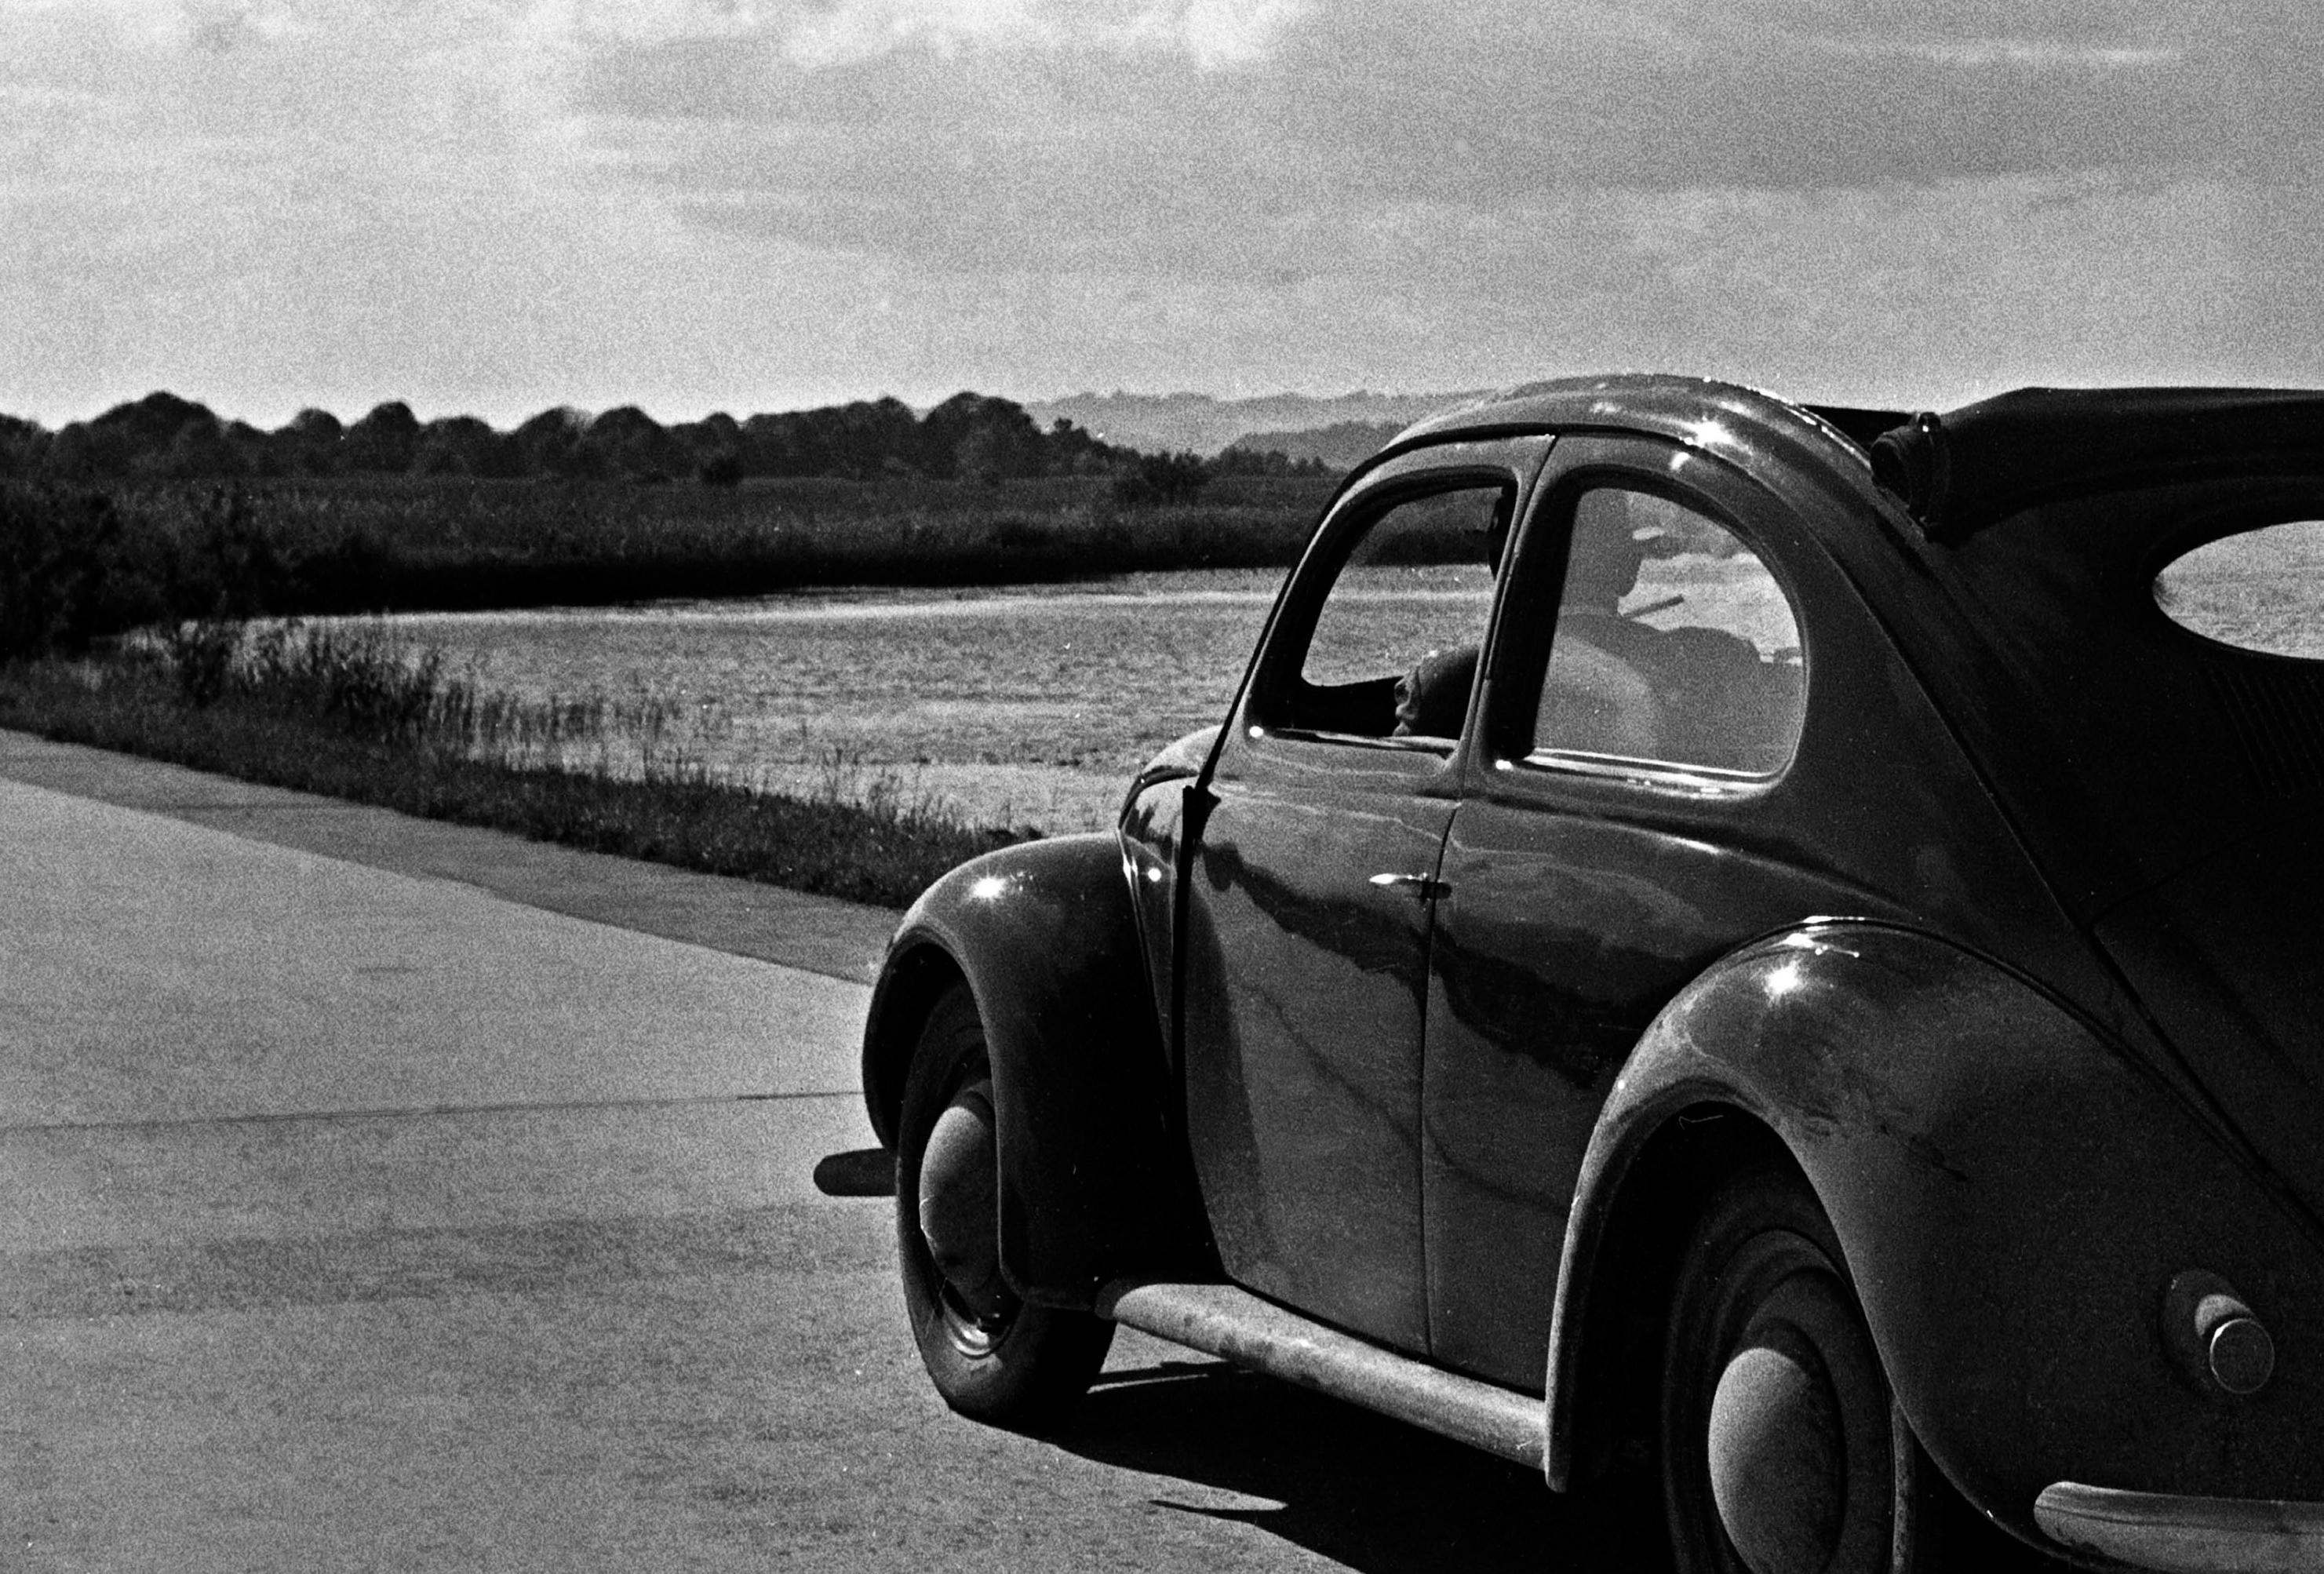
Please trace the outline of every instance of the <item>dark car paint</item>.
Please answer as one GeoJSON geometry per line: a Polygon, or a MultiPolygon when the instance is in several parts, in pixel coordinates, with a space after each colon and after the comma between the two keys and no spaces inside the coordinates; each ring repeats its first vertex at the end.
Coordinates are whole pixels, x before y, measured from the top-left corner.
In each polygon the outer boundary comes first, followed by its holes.
{"type": "Polygon", "coordinates": [[[1671,995],[1742,940],[1811,912],[1861,911],[1868,905],[1851,888],[1771,861],[1632,826],[1486,803],[1463,804],[1442,869],[1452,896],[1439,903],[1432,958],[1424,1085],[1422,1177],[1428,1266],[1430,1355],[1446,1366],[1515,1387],[1540,1388],[1554,1305],[1541,1287],[1554,1284],[1576,1175],[1618,1068],[1671,995]]]}
{"type": "MultiPolygon", "coordinates": [[[[2029,1535],[2033,1497],[2055,1479],[2102,1481],[2126,1489],[2294,1499],[2324,1497],[2324,1459],[2313,1426],[2324,1405],[2316,1309],[2324,1303],[2324,1263],[2303,1230],[2153,1078],[2050,993],[1949,943],[1897,925],[1830,922],[1747,947],[1693,983],[1661,1015],[1624,1068],[1582,1171],[1582,1197],[1611,1194],[1652,1136],[1682,1113],[1722,1106],[1772,1126],[1825,1202],[1899,1400],[1930,1453],[1973,1500],[2029,1535]],[[2182,1371],[2166,1347],[2161,1316],[2171,1279],[2191,1266],[2221,1274],[2286,1334],[2275,1378],[2258,1395],[2235,1400],[2182,1371]]],[[[1570,1334],[1586,1324],[1585,1301],[1621,1291],[1592,1275],[1607,1211],[1578,1205],[1561,1275],[1550,1474],[1569,1473],[1589,1354],[1570,1334]]]]}
{"type": "Polygon", "coordinates": [[[1431,910],[1405,889],[1370,885],[1373,874],[1431,875],[1454,805],[1450,793],[1416,790],[1446,777],[1446,761],[1431,754],[1366,749],[1360,769],[1351,769],[1344,746],[1291,737],[1230,740],[1212,784],[1215,801],[1197,851],[1179,962],[1186,980],[1181,1036],[1187,1126],[1196,1174],[1221,1259],[1236,1282],[1399,1349],[1427,1349],[1419,1163],[1422,1042],[1431,910]]]}
{"type": "MultiPolygon", "coordinates": [[[[1198,833],[1211,800],[1195,785],[1215,750],[1221,729],[1215,725],[1189,733],[1167,745],[1132,780],[1120,815],[1120,837],[1137,927],[1173,1089],[1179,1084],[1179,1021],[1184,984],[1174,968],[1175,935],[1184,926],[1184,888],[1179,876],[1193,846],[1189,830],[1198,833]]],[[[1183,1107],[1175,1101],[1170,1111],[1175,1126],[1182,1129],[1183,1107]]]]}
{"type": "MultiPolygon", "coordinates": [[[[1794,765],[1772,783],[1611,780],[1478,750],[1442,868],[1426,1060],[1426,1202],[1433,1354],[1445,1364],[1515,1385],[1539,1383],[1551,1307],[1534,1287],[1553,1282],[1575,1174],[1614,1070],[1658,1010],[1706,967],[1742,942],[1817,914],[1932,915],[1990,948],[2053,929],[2060,919],[1945,730],[1861,604],[1781,499],[1711,460],[1682,461],[1674,444],[1589,435],[1554,450],[1521,552],[1539,552],[1530,533],[1563,527],[1561,499],[1591,483],[1655,484],[1720,514],[1767,559],[1781,565],[1807,638],[1810,706],[1794,765]]],[[[1533,687],[1491,695],[1484,726],[1491,733],[1532,715],[1533,687]]],[[[1537,673],[1542,655],[1503,631],[1494,672],[1537,673]]],[[[1518,580],[1511,594],[1549,603],[1545,587],[1518,580]]]]}
{"type": "Polygon", "coordinates": [[[1550,444],[1537,437],[1454,445],[1376,467],[1364,488],[1342,493],[1277,605],[1236,723],[1221,736],[1208,772],[1205,826],[1192,855],[1176,964],[1183,980],[1178,1032],[1188,1140],[1214,1244],[1234,1281],[1393,1348],[1421,1354],[1429,1348],[1420,1161],[1422,1057],[1432,906],[1419,897],[1432,878],[1457,798],[1458,776],[1444,750],[1381,736],[1358,740],[1314,732],[1317,711],[1298,671],[1326,581],[1360,528],[1416,481],[1499,483],[1515,509],[1550,444]]]}
{"type": "MultiPolygon", "coordinates": [[[[2172,557],[2229,529],[2324,511],[2324,481],[2286,474],[2063,502],[2001,520],[1951,547],[1909,542],[1881,555],[1857,539],[1845,550],[1889,561],[1879,588],[1880,610],[2072,918],[2075,939],[2106,938],[2087,954],[2115,975],[2112,989],[2080,989],[2036,966],[2172,1080],[2210,1127],[2267,1167],[2324,1237],[2324,1190],[2317,1171],[2318,1062],[2289,1082],[2281,1081],[2282,1025],[2324,1014],[2324,968],[2296,964],[2275,979],[2274,1027],[2221,993],[2222,974],[2187,952],[2164,891],[2209,861],[2280,844],[2298,861],[2301,825],[2324,793],[2324,686],[2313,665],[2219,647],[2172,624],[2153,603],[2152,577],[2172,557]],[[2291,1018],[2282,1016],[2284,983],[2307,980],[2291,1018]]],[[[2219,938],[2248,932],[2281,946],[2314,934],[2310,900],[2280,887],[2200,903],[2219,938]]]]}
{"type": "Polygon", "coordinates": [[[2311,810],[2254,835],[2109,910],[2094,931],[2163,1026],[2274,1169],[2312,1211],[2324,1204],[2324,829],[2311,810]]]}
{"type": "MultiPolygon", "coordinates": [[[[1534,770],[1473,734],[1444,766],[1471,796],[1454,816],[1428,1012],[1448,1054],[1441,1098],[1419,1129],[1448,1209],[1462,1186],[1526,1217],[1533,1255],[1561,1228],[1564,1269],[1536,1283],[1543,1303],[1557,1285],[1551,1479],[1563,1487],[1603,1441],[1576,1376],[1611,1358],[1593,1309],[1613,1304],[1592,1265],[1655,1180],[1639,1155],[1720,1105],[1778,1134],[1831,1212],[1891,1375],[1930,1451],[1979,1505],[2029,1537],[2032,1493],[2064,1477],[2157,1490],[2319,1496],[2317,1448],[2293,1423],[2319,1412],[2319,1235],[2226,1111],[2247,1092],[2196,1074],[2200,1048],[2157,1031],[2210,1007],[2183,955],[2142,969],[2143,1001],[2086,925],[2132,895],[2102,880],[2119,841],[2074,793],[2019,778],[2054,766],[2059,734],[2037,689],[1987,638],[2009,608],[1975,604],[1981,585],[1945,555],[2008,538],[2009,520],[1957,548],[1931,546],[1850,442],[1810,413],[1724,385],[1655,377],[1548,385],[1415,428],[1387,452],[1419,467],[1439,439],[1560,432],[1544,486],[1588,437],[1665,439],[1706,473],[1766,492],[1766,516],[1739,520],[1784,573],[1811,643],[1811,714],[1796,763],[1774,787],[1742,791],[1534,770]],[[2277,1380],[2255,1401],[2228,1401],[2170,1363],[2156,1325],[2164,1284],[2190,1266],[2226,1274],[2272,1321],[2282,1356],[2277,1380]],[[1485,1136],[1434,1129],[1499,1076],[1524,1080],[1508,1120],[1485,1136]],[[1563,883],[1569,906],[1527,916],[1473,912],[1489,888],[1563,883]],[[1591,953],[1607,980],[1578,992],[1556,964],[1591,953]],[[1558,1202],[1588,1113],[1597,1103],[1567,1220],[1558,1202]],[[1784,923],[1790,930],[1717,961],[1721,941],[1784,923]],[[1833,909],[1886,923],[1801,930],[1801,920],[1833,909]],[[1532,1011],[1560,1026],[1554,1046],[1523,1033],[1532,1011]],[[1606,1076],[1646,1019],[1654,1022],[1617,1081],[1606,1076]],[[1798,963],[1802,982],[1771,994],[1769,980],[1798,963]],[[1629,869],[1616,847],[1661,848],[1629,869]],[[1592,939],[1609,913],[1630,929],[1592,939]]],[[[1044,1132],[1038,1161],[1004,1157],[1012,1189],[1070,1217],[1057,1255],[1010,1257],[1011,1276],[1047,1296],[1198,1247],[1200,1226],[1173,1210],[1188,1160],[1176,1063],[1190,1013],[1218,1008],[1181,959],[1213,945],[1187,881],[1216,798],[1183,743],[1130,796],[1118,852],[1084,858],[1070,901],[1035,900],[1031,930],[959,916],[961,885],[906,924],[896,970],[934,951],[966,957],[980,995],[1143,1002],[1145,1054],[1085,1055],[1086,1036],[1051,1029],[1085,1006],[1041,1011],[1009,1053],[1026,1106],[1005,1129],[1044,1132]],[[1127,933],[1139,936],[1134,992],[1102,953],[1127,933]],[[1078,1155],[1103,1151],[1116,1192],[1096,1196],[1078,1155]]],[[[1447,1315],[1440,1356],[1514,1384],[1539,1307],[1497,1315],[1481,1293],[1447,1315]]],[[[1302,870],[1268,891],[1281,932],[1313,948],[1341,930],[1311,900],[1347,871],[1302,870]]],[[[1213,759],[1250,740],[1250,673],[1213,759]]],[[[1233,1110],[1213,1115],[1204,1163],[1232,1163],[1233,1110]]],[[[1507,682],[1498,634],[1483,689],[1507,682]]]]}
{"type": "Polygon", "coordinates": [[[2314,740],[2324,705],[2313,664],[2231,649],[2181,630],[2158,610],[2150,585],[2164,561],[2228,524],[2324,512],[2324,481],[2241,482],[2158,489],[2130,499],[2105,497],[2027,511],[1953,546],[1921,548],[1942,606],[1914,607],[1906,643],[1950,658],[1936,686],[1962,719],[1999,792],[2011,800],[2071,907],[2086,920],[2280,816],[2286,804],[2324,790],[2324,762],[2314,740]]]}
{"type": "Polygon", "coordinates": [[[876,1132],[891,1147],[908,1058],[929,1005],[954,977],[966,980],[982,1018],[993,1077],[996,1130],[1001,1155],[1001,1253],[1004,1275],[1021,1296],[1037,1303],[1086,1309],[1102,1282],[1126,1271],[1160,1271],[1208,1260],[1181,1181],[1185,1170],[1169,1115],[1176,1102],[1157,1032],[1117,837],[1094,833],[1037,842],[991,852],[946,874],[908,909],[890,950],[867,1019],[862,1077],[876,1132]]]}

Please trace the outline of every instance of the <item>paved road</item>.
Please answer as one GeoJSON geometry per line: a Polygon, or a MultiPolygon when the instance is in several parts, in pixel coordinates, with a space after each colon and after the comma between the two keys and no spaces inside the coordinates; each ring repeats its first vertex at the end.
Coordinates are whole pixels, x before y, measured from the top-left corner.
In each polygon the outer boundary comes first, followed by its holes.
{"type": "Polygon", "coordinates": [[[1038,1441],[967,1424],[941,1407],[920,1374],[893,1290],[886,1202],[820,1197],[807,1177],[820,1154],[868,1142],[853,1067],[867,974],[893,915],[443,826],[0,734],[0,1570],[1580,1568],[1559,1550],[1576,1517],[1526,1471],[1129,1334],[1068,1430],[1038,1441]]]}

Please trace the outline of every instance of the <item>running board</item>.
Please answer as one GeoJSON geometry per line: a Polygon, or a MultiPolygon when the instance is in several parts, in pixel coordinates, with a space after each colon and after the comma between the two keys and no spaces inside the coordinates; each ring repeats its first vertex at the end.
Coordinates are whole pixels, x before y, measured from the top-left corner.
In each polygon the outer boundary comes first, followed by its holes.
{"type": "Polygon", "coordinates": [[[1246,1367],[1374,1410],[1540,1470],[1543,1465],[1546,1413],[1544,1399],[1444,1371],[1321,1324],[1231,1284],[1120,1280],[1109,1284],[1095,1298],[1097,1314],[1170,1341],[1217,1356],[1246,1367]]]}

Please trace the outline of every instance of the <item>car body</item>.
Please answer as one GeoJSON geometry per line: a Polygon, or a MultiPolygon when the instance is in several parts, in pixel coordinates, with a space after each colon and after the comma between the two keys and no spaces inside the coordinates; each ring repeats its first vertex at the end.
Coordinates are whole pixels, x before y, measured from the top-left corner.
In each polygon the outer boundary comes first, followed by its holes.
{"type": "MultiPolygon", "coordinates": [[[[924,895],[898,931],[867,1023],[863,1082],[874,1127],[899,1155],[906,1256],[956,1230],[994,1244],[938,1254],[937,1300],[973,1275],[1030,1315],[1130,1321],[1541,1464],[1552,1487],[1590,1489],[1646,1453],[1660,1464],[1681,1567],[1893,1566],[1837,1552],[1862,1409],[1889,1407],[1877,1445],[2022,1544],[2092,1566],[2324,1568],[2324,664],[2206,639],[2157,606],[2156,573],[2211,539],[2324,516],[2324,395],[2208,390],[2022,391],[1940,417],[1809,407],[1695,378],[1626,376],[1535,384],[1416,425],[1347,479],[1284,587],[1229,716],[1165,750],[1130,786],[1118,833],[1027,844],[968,864],[924,895]],[[910,1094],[930,1009],[946,997],[973,1006],[982,1038],[944,1087],[910,1094]],[[1831,1500],[1773,1523],[1755,1505],[1786,1468],[1830,1479],[1831,1500]],[[945,1222],[957,1174],[983,1174],[965,1227],[945,1222]],[[1793,1457],[1816,1425],[1840,1428],[1841,1459],[1793,1457]],[[1450,672],[1449,721],[1420,721],[1427,682],[1450,672]],[[1471,644],[1395,649],[1467,618],[1471,644]]],[[[973,1364],[1006,1342],[1008,1314],[953,1314],[954,1347],[973,1364]]]]}

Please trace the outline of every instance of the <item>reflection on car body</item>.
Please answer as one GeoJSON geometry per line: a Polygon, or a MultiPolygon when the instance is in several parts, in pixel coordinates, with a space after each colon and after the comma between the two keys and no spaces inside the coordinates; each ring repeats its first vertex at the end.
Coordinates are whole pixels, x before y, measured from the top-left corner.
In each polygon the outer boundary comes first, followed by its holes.
{"type": "Polygon", "coordinates": [[[1125,1321],[1536,1464],[1553,1487],[1653,1505],[1639,1543],[1679,1569],[1869,1570],[2038,1551],[2095,1567],[2324,1569],[2324,395],[2201,390],[2018,392],[1938,417],[1803,407],[1716,382],[1633,376],[1542,384],[1421,423],[1348,478],[1286,584],[1228,716],[1168,749],[1132,783],[1119,831],[996,852],[932,887],[899,927],[866,1026],[865,1095],[896,1163],[903,1273],[921,1351],[945,1399],[970,1415],[1033,1425],[1072,1402],[1125,1321]]]}

